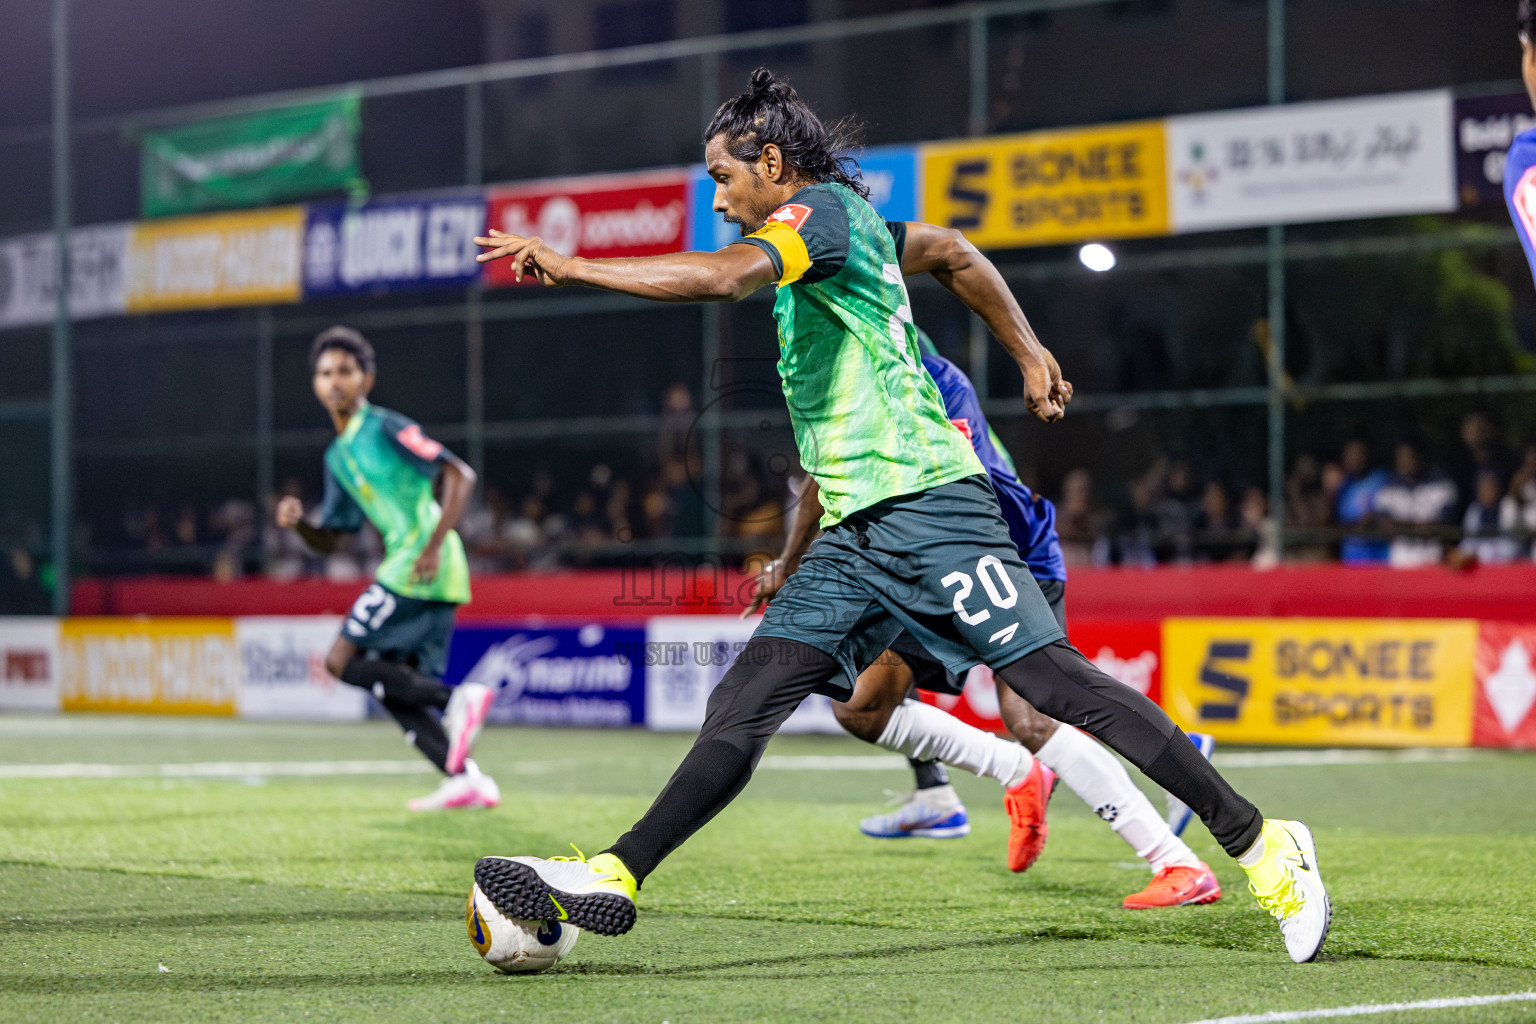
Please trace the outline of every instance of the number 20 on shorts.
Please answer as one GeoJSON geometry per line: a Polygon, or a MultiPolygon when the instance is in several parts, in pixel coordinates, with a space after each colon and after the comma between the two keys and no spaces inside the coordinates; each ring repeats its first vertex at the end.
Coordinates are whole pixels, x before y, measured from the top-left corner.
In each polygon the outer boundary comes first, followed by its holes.
{"type": "MultiPolygon", "coordinates": [[[[993,607],[1006,610],[1015,607],[1019,596],[1001,561],[994,555],[985,555],[978,560],[974,576],[960,569],[942,577],[941,585],[947,589],[958,586],[953,602],[954,611],[966,625],[977,626],[989,620],[992,614],[991,609],[983,607],[975,611],[968,610],[965,603],[975,589],[975,580],[979,579],[982,588],[993,607]]],[[[1012,638],[1019,626],[1016,621],[988,637],[991,642],[1006,642],[1012,638]]]]}

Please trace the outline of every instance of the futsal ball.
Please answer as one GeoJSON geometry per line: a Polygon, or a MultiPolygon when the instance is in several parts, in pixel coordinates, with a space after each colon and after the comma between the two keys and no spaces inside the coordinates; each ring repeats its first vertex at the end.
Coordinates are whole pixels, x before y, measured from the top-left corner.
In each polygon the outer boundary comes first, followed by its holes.
{"type": "Polygon", "coordinates": [[[485,961],[505,973],[531,973],[546,970],[556,965],[572,950],[581,932],[577,927],[557,921],[526,920],[508,917],[499,912],[476,884],[472,888],[466,903],[466,928],[471,944],[485,961]]]}

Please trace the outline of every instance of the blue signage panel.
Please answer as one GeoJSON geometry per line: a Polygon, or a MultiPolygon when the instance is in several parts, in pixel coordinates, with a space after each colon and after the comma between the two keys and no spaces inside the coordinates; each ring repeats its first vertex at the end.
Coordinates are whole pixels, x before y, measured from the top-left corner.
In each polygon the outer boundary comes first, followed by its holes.
{"type": "MultiPolygon", "coordinates": [[[[917,209],[917,150],[912,145],[871,148],[859,156],[861,177],[871,188],[870,203],[886,220],[915,220],[917,209]]],[[[738,226],[726,223],[712,208],[715,184],[706,174],[703,164],[690,167],[689,180],[690,248],[699,251],[718,250],[740,236],[738,226]]]]}
{"type": "Polygon", "coordinates": [[[304,293],[306,297],[377,292],[437,286],[467,286],[479,278],[481,267],[473,258],[480,250],[471,240],[485,228],[485,200],[479,195],[429,201],[380,201],[353,207],[343,203],[312,204],[308,207],[303,256],[304,293]]]}
{"type": "Polygon", "coordinates": [[[644,627],[616,627],[592,623],[580,626],[548,628],[519,628],[509,625],[460,625],[454,631],[445,681],[455,685],[466,681],[486,684],[497,691],[487,718],[492,723],[594,727],[643,725],[645,721],[645,659],[633,656],[644,649],[646,636],[644,627]]]}
{"type": "Polygon", "coordinates": [[[1454,108],[1458,189],[1460,203],[1463,209],[1492,208],[1501,212],[1504,208],[1503,178],[1507,152],[1515,136],[1536,126],[1529,98],[1523,93],[1507,94],[1456,99],[1454,108]]]}

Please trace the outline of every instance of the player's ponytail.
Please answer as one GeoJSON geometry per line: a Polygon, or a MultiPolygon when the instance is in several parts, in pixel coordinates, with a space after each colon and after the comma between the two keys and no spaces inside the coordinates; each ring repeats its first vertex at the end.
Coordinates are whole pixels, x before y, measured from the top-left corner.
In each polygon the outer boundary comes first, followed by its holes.
{"type": "Polygon", "coordinates": [[[749,78],[750,89],[721,104],[704,134],[705,142],[723,134],[728,152],[741,161],[755,161],[768,143],[778,146],[789,166],[802,178],[812,182],[835,182],[846,186],[867,200],[870,190],[858,176],[858,162],[846,153],[859,145],[860,125],[849,117],[825,126],[791,86],[778,80],[770,68],[758,67],[749,78]]]}

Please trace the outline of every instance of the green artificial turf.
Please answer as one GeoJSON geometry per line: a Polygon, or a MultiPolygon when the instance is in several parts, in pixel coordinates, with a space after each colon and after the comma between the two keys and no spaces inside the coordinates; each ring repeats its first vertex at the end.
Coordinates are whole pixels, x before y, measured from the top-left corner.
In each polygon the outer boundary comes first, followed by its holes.
{"type": "MultiPolygon", "coordinates": [[[[1047,852],[1029,873],[1015,877],[1003,865],[1007,826],[996,784],[957,778],[975,829],[965,840],[869,841],[855,824],[910,781],[904,771],[763,769],[732,807],[668,860],[645,885],[637,928],[620,939],[585,935],[563,965],[540,976],[502,977],[477,958],[464,933],[462,906],[476,858],[484,854],[598,852],[642,812],[685,752],[689,737],[640,733],[488,729],[476,757],[503,787],[498,810],[412,816],[403,804],[436,783],[430,774],[316,777],[0,779],[0,1019],[8,1021],[433,1020],[644,1021],[1186,1021],[1235,1014],[1536,990],[1536,756],[1477,752],[1466,762],[1229,769],[1230,780],[1269,813],[1308,820],[1335,903],[1334,930],[1320,963],[1291,965],[1273,925],[1246,893],[1240,872],[1197,822],[1186,837],[1218,873],[1227,895],[1213,906],[1154,912],[1122,912],[1118,901],[1148,878],[1126,846],[1063,787],[1056,793],[1047,852]]],[[[279,725],[198,719],[71,716],[49,718],[0,717],[0,764],[96,763],[118,765],[222,761],[411,760],[392,725],[279,725]]],[[[1536,1021],[1536,1002],[1363,1017],[1371,1021],[1536,1021]]],[[[769,757],[888,756],[849,739],[779,737],[769,757]]]]}

